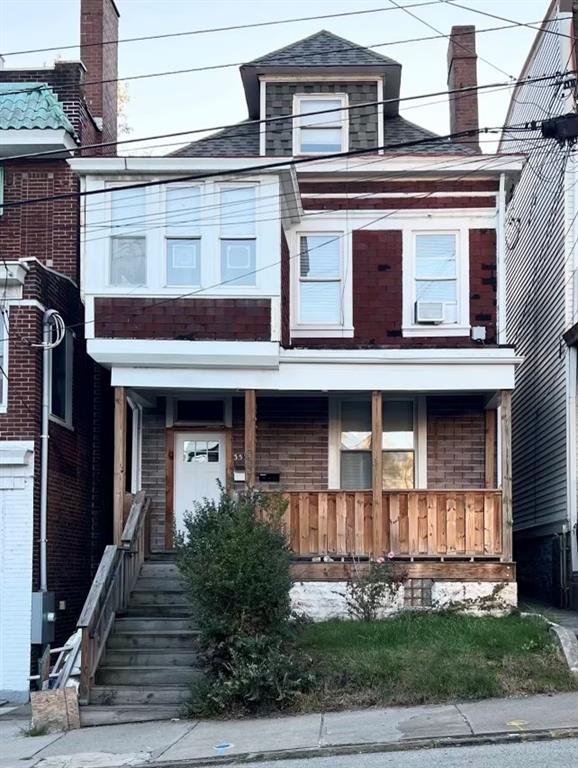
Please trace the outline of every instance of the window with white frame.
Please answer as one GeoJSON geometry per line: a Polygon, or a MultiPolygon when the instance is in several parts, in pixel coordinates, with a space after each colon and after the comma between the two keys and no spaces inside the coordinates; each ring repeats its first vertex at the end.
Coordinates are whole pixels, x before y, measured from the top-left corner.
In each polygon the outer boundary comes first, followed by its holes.
{"type": "Polygon", "coordinates": [[[110,196],[111,202],[111,235],[109,281],[112,286],[135,285],[144,285],[146,281],[146,188],[140,189],[125,189],[111,190],[110,196]]]}
{"type": "Polygon", "coordinates": [[[414,292],[415,322],[419,324],[457,324],[459,319],[458,298],[458,233],[414,233],[414,292]]]}
{"type": "Polygon", "coordinates": [[[50,354],[51,385],[50,390],[50,413],[52,417],[67,425],[72,427],[73,411],[73,371],[74,337],[73,332],[67,329],[61,343],[51,349],[50,354]]]}
{"type": "Polygon", "coordinates": [[[294,114],[299,116],[294,118],[293,141],[293,155],[310,154],[336,153],[347,151],[348,147],[348,123],[347,94],[309,94],[305,95],[297,94],[294,99],[294,114]]]}
{"type": "MultiPolygon", "coordinates": [[[[415,487],[415,405],[413,400],[387,400],[383,400],[382,430],[382,476],[384,489],[410,489],[415,487]]],[[[370,489],[372,485],[372,451],[371,402],[367,400],[343,400],[341,404],[340,435],[340,487],[347,490],[357,490],[370,489]]]]}
{"type": "Polygon", "coordinates": [[[8,349],[9,337],[8,310],[0,306],[0,410],[5,410],[7,405],[8,393],[8,349]]]}
{"type": "Polygon", "coordinates": [[[200,212],[201,190],[200,186],[188,186],[181,185],[166,187],[166,286],[197,286],[201,284],[201,229],[200,212]]]}
{"type": "Polygon", "coordinates": [[[256,197],[256,186],[223,185],[220,189],[220,241],[221,275],[222,282],[228,285],[256,286],[256,223],[255,219],[256,197]]]}
{"type": "Polygon", "coordinates": [[[323,234],[301,234],[299,241],[299,281],[298,304],[298,323],[307,326],[337,326],[343,324],[343,282],[342,255],[343,239],[339,233],[325,233],[323,234]]]}

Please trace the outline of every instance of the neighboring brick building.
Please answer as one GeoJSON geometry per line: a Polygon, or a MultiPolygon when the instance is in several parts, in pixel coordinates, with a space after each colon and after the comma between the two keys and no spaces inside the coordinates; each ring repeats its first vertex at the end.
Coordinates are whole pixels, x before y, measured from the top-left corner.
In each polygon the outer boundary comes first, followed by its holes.
{"type": "MultiPolygon", "coordinates": [[[[79,145],[94,145],[83,154],[115,154],[115,145],[99,149],[99,143],[116,141],[116,85],[84,87],[84,83],[117,77],[116,44],[103,46],[102,41],[118,39],[118,13],[113,0],[81,0],[81,62],[56,62],[53,68],[0,70],[0,181],[4,206],[0,211],[0,307],[4,322],[0,324],[0,379],[0,641],[0,698],[25,699],[29,688],[32,592],[44,591],[55,595],[55,644],[61,645],[73,631],[104,546],[111,538],[109,448],[111,407],[109,375],[87,355],[84,328],[84,306],[80,299],[79,202],[74,198],[17,206],[20,201],[77,192],[80,183],[67,164],[67,151],[79,145]],[[61,343],[45,356],[42,349],[44,319],[48,310],[58,314],[67,330],[61,343]],[[43,377],[48,381],[49,422],[47,440],[42,437],[43,377]],[[46,492],[42,482],[42,454],[47,451],[46,492]],[[46,521],[45,535],[40,527],[43,516],[46,521]],[[18,603],[18,611],[12,612],[10,604],[18,603]]],[[[57,338],[53,319],[50,332],[57,338]]],[[[33,657],[40,646],[33,646],[33,657]]]]}

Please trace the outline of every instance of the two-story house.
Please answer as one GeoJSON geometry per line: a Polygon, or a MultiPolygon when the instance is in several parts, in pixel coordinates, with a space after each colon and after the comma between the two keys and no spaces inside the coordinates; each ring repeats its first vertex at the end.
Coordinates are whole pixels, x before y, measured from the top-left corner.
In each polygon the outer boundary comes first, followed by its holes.
{"type": "MultiPolygon", "coordinates": [[[[518,137],[506,131],[501,145],[504,151],[525,152],[529,159],[508,209],[506,233],[507,315],[507,341],[516,347],[525,360],[520,368],[513,403],[513,456],[514,539],[520,586],[527,595],[563,606],[578,607],[578,560],[577,537],[578,483],[578,413],[576,405],[578,344],[578,211],[577,196],[578,172],[574,150],[566,143],[542,142],[540,128],[518,137]]],[[[547,72],[561,72],[560,78],[541,88],[531,82],[520,82],[513,92],[505,124],[525,124],[576,112],[576,3],[571,0],[552,0],[520,75],[521,80],[547,72]]]]}
{"type": "Polygon", "coordinates": [[[294,555],[295,604],[316,616],[344,614],[343,598],[337,594],[354,560],[385,556],[404,567],[406,605],[445,605],[455,599],[509,607],[517,602],[511,543],[510,403],[518,357],[504,337],[505,205],[524,163],[521,156],[479,153],[474,28],[453,28],[448,57],[452,141],[406,121],[399,113],[401,64],[324,30],[240,67],[249,119],[163,157],[79,158],[69,162],[82,181],[82,282],[88,353],[110,371],[115,398],[115,533],[120,544],[126,493],[142,489],[150,500],[151,548],[158,554],[172,549],[174,531],[197,500],[218,495],[218,483],[231,490],[247,486],[285,493],[287,530],[294,555]]]}
{"type": "Polygon", "coordinates": [[[108,373],[87,356],[84,335],[84,310],[79,291],[79,202],[73,197],[56,200],[59,195],[74,195],[80,183],[67,164],[68,152],[81,144],[93,147],[85,152],[115,153],[115,146],[99,147],[116,139],[116,44],[101,44],[118,38],[118,14],[113,0],[81,0],[80,16],[81,62],[58,61],[53,67],[32,69],[0,68],[0,695],[0,699],[28,700],[29,676],[38,670],[30,663],[47,644],[62,645],[73,632],[104,547],[112,535],[110,504],[112,493],[107,445],[113,409],[108,373]],[[30,198],[49,198],[43,203],[27,204],[30,198]]]}

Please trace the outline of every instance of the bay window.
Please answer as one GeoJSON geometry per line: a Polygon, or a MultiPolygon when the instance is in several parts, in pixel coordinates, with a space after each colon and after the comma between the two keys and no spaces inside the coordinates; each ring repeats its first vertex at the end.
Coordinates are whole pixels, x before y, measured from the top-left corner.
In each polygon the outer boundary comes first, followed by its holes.
{"type": "Polygon", "coordinates": [[[299,270],[298,323],[313,326],[335,326],[343,324],[342,309],[342,237],[338,234],[330,234],[300,235],[299,270]]]}
{"type": "Polygon", "coordinates": [[[199,186],[186,186],[169,186],[166,190],[166,285],[171,286],[196,286],[201,284],[201,236],[200,207],[201,191],[199,186]]]}
{"type": "MultiPolygon", "coordinates": [[[[382,477],[384,490],[403,489],[415,488],[415,450],[416,434],[414,413],[415,407],[413,400],[393,400],[385,399],[383,403],[382,420],[382,477]]],[[[342,400],[340,410],[340,487],[345,490],[360,490],[372,488],[372,453],[371,402],[367,400],[342,400]]]]}
{"type": "Polygon", "coordinates": [[[255,186],[232,186],[227,185],[220,188],[220,240],[221,280],[228,285],[256,286],[256,224],[255,220],[256,192],[255,186]]]}
{"type": "Polygon", "coordinates": [[[337,153],[348,150],[347,139],[348,112],[344,109],[347,105],[347,96],[343,94],[329,94],[307,95],[297,94],[294,98],[293,113],[299,117],[294,118],[293,141],[293,155],[310,154],[337,153]]]}
{"type": "Polygon", "coordinates": [[[132,285],[144,285],[146,281],[146,188],[140,189],[124,189],[112,190],[110,194],[111,202],[111,240],[109,281],[112,286],[132,285]]]}

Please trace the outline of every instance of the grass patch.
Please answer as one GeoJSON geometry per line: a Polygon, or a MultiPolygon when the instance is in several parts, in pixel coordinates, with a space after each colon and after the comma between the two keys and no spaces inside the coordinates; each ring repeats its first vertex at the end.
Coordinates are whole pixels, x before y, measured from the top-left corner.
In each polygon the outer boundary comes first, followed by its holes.
{"type": "Polygon", "coordinates": [[[31,726],[28,728],[22,729],[21,732],[24,737],[35,737],[47,735],[49,732],[48,725],[39,725],[37,726],[31,726]]]}
{"type": "Polygon", "coordinates": [[[318,683],[314,691],[299,697],[300,711],[328,710],[377,705],[412,705],[519,695],[571,691],[578,689],[577,682],[568,669],[544,622],[538,618],[515,615],[500,618],[467,616],[453,613],[407,613],[391,619],[371,622],[329,621],[305,626],[296,638],[299,648],[312,657],[318,683]]]}

